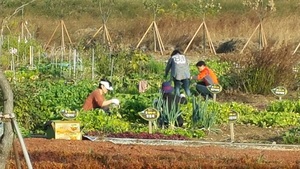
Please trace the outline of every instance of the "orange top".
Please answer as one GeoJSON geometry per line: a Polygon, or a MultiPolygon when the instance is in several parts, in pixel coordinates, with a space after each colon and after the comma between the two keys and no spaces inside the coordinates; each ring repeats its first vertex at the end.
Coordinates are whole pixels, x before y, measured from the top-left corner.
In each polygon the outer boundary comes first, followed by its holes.
{"type": "Polygon", "coordinates": [[[91,92],[85,101],[84,106],[83,104],[83,109],[87,111],[87,110],[91,110],[97,108],[101,108],[103,103],[105,99],[105,97],[101,94],[99,89],[94,90],[92,93],[91,92]]]}
{"type": "Polygon", "coordinates": [[[197,80],[202,80],[205,84],[206,86],[214,84],[219,84],[218,81],[218,79],[216,75],[212,70],[207,67],[205,67],[197,76],[197,80]]]}

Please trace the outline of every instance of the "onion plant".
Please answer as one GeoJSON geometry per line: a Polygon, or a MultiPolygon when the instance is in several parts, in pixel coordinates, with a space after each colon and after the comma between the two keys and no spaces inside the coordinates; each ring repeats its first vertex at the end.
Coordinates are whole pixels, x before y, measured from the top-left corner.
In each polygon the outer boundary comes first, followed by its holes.
{"type": "Polygon", "coordinates": [[[207,98],[204,102],[203,100],[197,97],[193,97],[192,104],[193,108],[192,121],[192,126],[194,127],[198,127],[202,129],[205,129],[210,130],[216,122],[217,117],[217,113],[216,110],[212,109],[212,111],[209,110],[209,102],[207,98]]]}

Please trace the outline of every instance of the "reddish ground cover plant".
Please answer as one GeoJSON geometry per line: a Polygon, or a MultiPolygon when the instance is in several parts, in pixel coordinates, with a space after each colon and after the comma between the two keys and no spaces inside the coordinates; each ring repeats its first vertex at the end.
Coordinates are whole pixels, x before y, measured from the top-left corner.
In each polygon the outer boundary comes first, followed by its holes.
{"type": "MultiPolygon", "coordinates": [[[[204,144],[200,146],[149,145],[133,144],[116,144],[106,141],[93,141],[83,140],[79,141],[69,140],[50,140],[42,138],[30,138],[24,140],[30,156],[33,168],[54,169],[95,169],[118,168],[134,169],[137,168],[154,168],[158,169],[165,168],[300,168],[300,151],[296,149],[271,149],[263,148],[259,149],[251,148],[240,148],[233,146],[211,145],[204,144]]],[[[16,168],[13,152],[11,157],[7,162],[7,168],[12,169],[16,168]]],[[[26,164],[22,156],[22,152],[18,143],[17,146],[18,152],[20,156],[22,168],[26,168],[26,164]]]]}

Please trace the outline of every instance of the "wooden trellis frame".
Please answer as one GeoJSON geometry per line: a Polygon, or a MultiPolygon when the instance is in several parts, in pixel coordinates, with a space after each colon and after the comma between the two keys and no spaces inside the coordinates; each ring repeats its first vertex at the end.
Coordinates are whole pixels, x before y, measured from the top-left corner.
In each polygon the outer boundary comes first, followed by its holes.
{"type": "Polygon", "coordinates": [[[87,43],[87,45],[91,43],[94,38],[102,31],[103,31],[103,40],[105,44],[107,42],[108,45],[111,49],[112,41],[112,40],[106,25],[105,22],[96,32],[92,37],[87,43]]]}
{"type": "Polygon", "coordinates": [[[242,54],[244,50],[250,41],[251,39],[254,35],[256,31],[259,31],[260,38],[259,36],[260,44],[260,48],[263,48],[267,46],[267,42],[263,27],[262,22],[260,22],[255,29],[246,43],[240,52],[240,54],[242,54]]]}
{"type": "Polygon", "coordinates": [[[205,21],[203,21],[198,28],[192,38],[184,51],[184,55],[188,49],[196,36],[202,27],[203,27],[204,31],[204,34],[208,35],[207,36],[208,41],[211,52],[211,53],[216,54],[215,48],[214,48],[211,37],[206,24],[205,21]]]}
{"type": "Polygon", "coordinates": [[[144,39],[147,34],[150,30],[151,28],[153,29],[154,37],[154,49],[155,53],[157,51],[156,46],[157,46],[156,42],[158,42],[158,44],[160,51],[161,55],[163,55],[163,51],[165,51],[164,45],[163,44],[162,39],[159,32],[157,25],[155,21],[152,21],[152,22],[146,31],[137,45],[136,48],[138,48],[141,43],[144,39]]]}
{"type": "Polygon", "coordinates": [[[62,19],[55,29],[48,42],[47,43],[45,48],[47,49],[55,34],[59,26],[61,27],[61,46],[62,50],[65,50],[65,39],[64,35],[65,36],[64,34],[66,34],[68,38],[70,44],[73,45],[72,41],[70,37],[67,29],[65,24],[63,20],[62,19]]]}

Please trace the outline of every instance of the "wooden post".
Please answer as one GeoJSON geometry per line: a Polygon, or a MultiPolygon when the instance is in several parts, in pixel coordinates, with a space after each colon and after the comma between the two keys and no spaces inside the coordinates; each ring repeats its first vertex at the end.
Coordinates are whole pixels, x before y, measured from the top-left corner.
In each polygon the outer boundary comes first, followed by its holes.
{"type": "Polygon", "coordinates": [[[150,121],[148,122],[149,128],[149,134],[152,134],[152,121],[150,121]]]}
{"type": "Polygon", "coordinates": [[[234,140],[234,122],[231,121],[230,124],[230,135],[231,141],[233,144],[234,140]]]}
{"type": "Polygon", "coordinates": [[[216,93],[213,93],[213,101],[216,102],[216,93]]]}

